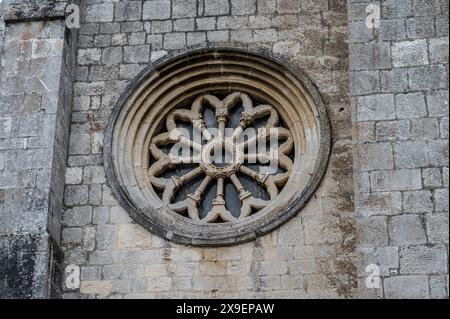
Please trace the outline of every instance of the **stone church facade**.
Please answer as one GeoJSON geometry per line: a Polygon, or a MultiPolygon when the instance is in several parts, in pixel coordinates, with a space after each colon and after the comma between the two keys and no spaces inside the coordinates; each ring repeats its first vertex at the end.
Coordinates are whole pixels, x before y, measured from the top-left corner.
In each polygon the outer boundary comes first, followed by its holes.
{"type": "MultiPolygon", "coordinates": [[[[0,298],[448,298],[448,1],[444,0],[144,0],[14,1],[0,2],[0,235],[0,298]],[[198,167],[218,184],[212,212],[225,223],[206,224],[217,220],[202,213],[197,195],[205,195],[206,189],[187,195],[188,217],[168,211],[171,206],[158,192],[169,188],[171,179],[163,180],[141,173],[153,170],[148,157],[149,129],[154,139],[174,105],[180,117],[204,116],[186,112],[197,97],[215,105],[219,129],[221,118],[234,118],[224,110],[237,95],[251,114],[266,113],[279,126],[293,145],[280,165],[291,174],[272,183],[255,175],[255,179],[268,188],[270,200],[260,202],[245,192],[257,186],[241,185],[231,170],[239,170],[240,165],[198,167]],[[232,183],[238,189],[237,206],[248,204],[249,223],[228,212],[233,204],[226,193],[232,183]],[[154,106],[143,101],[164,89],[154,106]],[[160,108],[147,118],[138,111],[160,108]],[[171,96],[174,101],[189,101],[189,106],[168,103],[171,96]],[[79,12],[80,26],[69,20],[79,12]],[[252,211],[257,206],[261,214],[252,211]]],[[[241,126],[251,123],[241,115],[241,126]]]]}

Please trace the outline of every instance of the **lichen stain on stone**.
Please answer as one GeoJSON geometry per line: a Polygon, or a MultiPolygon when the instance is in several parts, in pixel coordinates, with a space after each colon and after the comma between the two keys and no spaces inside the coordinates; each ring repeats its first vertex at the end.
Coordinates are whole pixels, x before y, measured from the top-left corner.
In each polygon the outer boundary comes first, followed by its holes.
{"type": "Polygon", "coordinates": [[[353,165],[352,148],[351,141],[341,141],[333,143],[332,155],[330,159],[330,165],[332,173],[338,175],[348,175],[353,173],[353,165]]]}
{"type": "Polygon", "coordinates": [[[254,241],[254,247],[252,251],[251,266],[250,271],[250,275],[252,279],[253,285],[253,291],[258,293],[261,292],[261,288],[262,284],[261,281],[261,277],[257,275],[260,271],[260,264],[256,261],[260,259],[261,251],[263,251],[262,242],[262,240],[263,239],[259,238],[254,241]]]}
{"type": "Polygon", "coordinates": [[[338,253],[353,253],[356,249],[356,235],[355,237],[356,231],[355,222],[353,218],[347,217],[340,217],[339,220],[338,227],[342,234],[342,241],[338,249],[338,253]]]}
{"type": "Polygon", "coordinates": [[[353,260],[349,258],[345,258],[343,259],[338,259],[336,262],[336,270],[339,275],[339,279],[337,287],[338,294],[346,298],[351,298],[353,293],[352,292],[353,289],[357,288],[357,268],[353,260]]]}
{"type": "Polygon", "coordinates": [[[33,298],[33,279],[35,268],[37,239],[30,236],[26,235],[24,236],[5,236],[0,238],[0,251],[2,252],[0,255],[0,298],[33,298]]]}
{"type": "Polygon", "coordinates": [[[175,268],[173,264],[172,265],[173,260],[172,255],[172,247],[170,243],[166,241],[164,244],[164,247],[161,252],[162,258],[162,260],[168,276],[174,276],[175,274],[175,268]]]}
{"type": "Polygon", "coordinates": [[[94,133],[97,132],[102,132],[104,128],[102,123],[98,121],[94,121],[93,123],[92,121],[90,128],[90,132],[94,133]]]}

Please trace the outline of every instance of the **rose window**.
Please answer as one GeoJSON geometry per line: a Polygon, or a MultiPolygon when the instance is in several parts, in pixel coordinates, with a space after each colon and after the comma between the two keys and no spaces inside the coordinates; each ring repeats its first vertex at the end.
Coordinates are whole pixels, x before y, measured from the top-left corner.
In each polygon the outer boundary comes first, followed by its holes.
{"type": "Polygon", "coordinates": [[[293,151],[293,140],[289,129],[281,126],[278,113],[273,106],[266,104],[255,105],[249,95],[239,92],[233,92],[222,100],[213,94],[202,95],[195,99],[189,109],[177,109],[169,113],[165,121],[166,132],[156,135],[151,141],[150,152],[155,161],[149,168],[150,181],[155,188],[161,192],[160,199],[170,208],[192,219],[208,223],[217,222],[232,222],[250,216],[253,212],[261,210],[277,197],[280,188],[286,184],[292,168],[292,161],[289,156],[293,151]],[[186,152],[185,156],[163,151],[164,146],[170,145],[178,152],[177,144],[185,147],[186,152]],[[189,130],[179,130],[176,120],[191,125],[192,137],[189,130]],[[279,146],[267,147],[267,140],[274,137],[283,143],[279,146]],[[181,191],[186,195],[184,199],[174,202],[175,195],[181,191]],[[246,181],[252,182],[261,186],[248,184],[244,186],[240,176],[247,177],[246,181]],[[257,166],[272,162],[272,172],[266,167],[257,166]],[[191,138],[196,134],[203,139],[196,142],[191,138]],[[172,169],[170,178],[160,177],[172,169]],[[188,172],[184,173],[188,163],[198,163],[187,168],[188,172]],[[261,127],[254,129],[253,124],[258,121],[261,127]],[[267,200],[254,194],[266,194],[267,200]],[[227,124],[232,124],[231,132],[227,124]],[[215,124],[208,127],[207,122],[215,124]],[[188,132],[186,137],[182,131],[188,132]],[[209,113],[205,106],[210,107],[209,113]],[[243,138],[245,131],[247,139],[243,138]],[[193,192],[187,193],[187,188],[193,192]],[[183,171],[182,175],[176,174],[183,171]],[[227,128],[230,134],[226,134],[227,128]],[[196,179],[199,183],[193,183],[196,179]]]}
{"type": "Polygon", "coordinates": [[[318,186],[325,171],[329,154],[330,140],[329,126],[324,104],[314,85],[298,70],[289,67],[280,60],[262,52],[239,48],[206,47],[197,49],[166,58],[147,68],[133,81],[120,98],[110,117],[104,146],[105,166],[108,182],[114,195],[135,221],[164,238],[188,245],[228,245],[250,240],[272,231],[296,215],[305,205],[318,186]]]}

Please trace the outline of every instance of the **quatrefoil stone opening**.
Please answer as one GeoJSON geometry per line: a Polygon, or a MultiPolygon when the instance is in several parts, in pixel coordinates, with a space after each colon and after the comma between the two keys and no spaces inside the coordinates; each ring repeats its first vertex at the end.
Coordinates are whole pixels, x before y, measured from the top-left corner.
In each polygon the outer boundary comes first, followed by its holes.
{"type": "Polygon", "coordinates": [[[123,93],[112,113],[105,138],[105,162],[108,181],[115,197],[137,222],[163,237],[183,244],[206,246],[230,245],[250,240],[274,230],[299,212],[318,186],[326,168],[330,145],[330,131],[324,104],[316,88],[300,71],[288,67],[282,61],[260,51],[237,48],[206,47],[197,49],[160,61],[143,71],[123,93]]]}

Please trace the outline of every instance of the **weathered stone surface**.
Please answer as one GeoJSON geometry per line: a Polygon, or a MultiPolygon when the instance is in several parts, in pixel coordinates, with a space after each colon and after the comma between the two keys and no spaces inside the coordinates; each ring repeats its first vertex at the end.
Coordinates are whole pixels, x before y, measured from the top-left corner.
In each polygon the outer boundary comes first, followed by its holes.
{"type": "Polygon", "coordinates": [[[383,120],[391,120],[395,118],[395,111],[394,96],[390,94],[384,94],[380,95],[370,95],[357,98],[357,121],[383,120]]]}
{"type": "Polygon", "coordinates": [[[427,276],[419,275],[406,275],[404,276],[395,276],[387,278],[384,282],[384,287],[387,298],[398,299],[430,299],[429,293],[427,276]]]}
{"type": "Polygon", "coordinates": [[[424,226],[424,222],[420,215],[407,214],[406,215],[394,216],[389,219],[389,236],[391,245],[398,246],[404,246],[418,244],[422,244],[426,243],[426,236],[424,226]]]}
{"type": "MultiPolygon", "coordinates": [[[[60,96],[67,96],[59,87],[63,30],[64,2],[20,3],[6,14],[6,27],[0,20],[0,50],[3,61],[0,77],[0,232],[6,229],[38,229],[45,234],[46,215],[28,208],[47,207],[40,192],[29,189],[53,187],[52,192],[65,192],[64,201],[51,199],[54,212],[65,211],[65,221],[75,226],[63,226],[64,264],[75,263],[81,267],[81,290],[63,293],[64,298],[160,298],[177,296],[183,298],[322,297],[448,298],[447,252],[448,236],[448,3],[439,0],[381,1],[380,29],[365,27],[368,1],[219,0],[154,0],[112,1],[94,0],[81,5],[82,25],[78,33],[78,56],[65,59],[77,63],[73,73],[77,82],[73,85],[65,78],[62,88],[75,91],[76,99],[60,100],[63,106],[73,105],[72,124],[58,124],[60,96]],[[291,65],[304,70],[321,92],[330,117],[335,144],[327,173],[314,201],[306,206],[299,218],[254,242],[229,248],[191,248],[176,246],[136,226],[115,200],[103,177],[103,131],[112,109],[128,83],[149,64],[192,45],[204,45],[207,41],[244,42],[280,55],[291,65]],[[364,289],[365,266],[371,263],[380,265],[384,292],[364,289]],[[25,27],[24,19],[33,27],[42,16],[53,19],[44,28],[25,27]],[[61,150],[70,129],[71,133],[69,157],[61,150]],[[28,54],[36,61],[18,64],[15,59],[28,54]],[[355,268],[361,276],[357,291],[353,283],[355,268]],[[51,168],[52,158],[61,162],[55,174],[51,168]],[[31,76],[25,80],[22,67],[41,77],[31,76]],[[361,263],[346,260],[349,255],[361,257],[361,263]],[[19,36],[29,31],[35,43],[19,36]],[[348,139],[346,145],[357,145],[342,150],[342,137],[348,139]],[[22,220],[38,218],[30,228],[22,220]],[[58,30],[53,28],[54,23],[61,23],[58,30]],[[55,144],[58,155],[52,156],[55,144]],[[69,168],[62,174],[66,161],[69,168]],[[47,62],[36,62],[51,56],[47,62]]],[[[25,281],[1,279],[9,297],[27,298],[41,296],[44,289],[36,280],[47,263],[45,239],[34,242],[34,235],[21,234],[7,238],[0,257],[10,272],[22,274],[25,281]]]]}
{"type": "Polygon", "coordinates": [[[445,246],[440,246],[413,246],[400,249],[400,274],[425,274],[434,273],[432,274],[446,273],[448,268],[448,260],[445,246]]]}
{"type": "Polygon", "coordinates": [[[426,116],[427,111],[426,110],[425,99],[422,93],[411,93],[409,94],[400,94],[396,95],[395,99],[396,103],[396,113],[399,118],[417,118],[426,116]]]}
{"type": "Polygon", "coordinates": [[[230,9],[229,4],[230,3],[226,1],[216,0],[205,0],[204,3],[205,7],[204,11],[205,15],[223,15],[228,14],[230,9]]]}
{"type": "Polygon", "coordinates": [[[104,3],[102,4],[98,4],[88,5],[86,9],[86,22],[112,22],[114,18],[114,4],[112,3],[104,3]]]}
{"type": "Polygon", "coordinates": [[[144,20],[165,19],[170,18],[171,12],[171,2],[167,0],[153,0],[149,1],[144,1],[143,4],[143,18],[144,20]]]}
{"type": "Polygon", "coordinates": [[[70,125],[70,113],[69,102],[72,98],[72,69],[75,58],[75,48],[73,40],[64,37],[64,9],[66,2],[61,1],[57,3],[44,1],[38,3],[16,2],[10,4],[0,3],[0,56],[2,68],[0,68],[0,249],[0,298],[44,298],[57,295],[60,287],[55,269],[55,278],[51,278],[50,268],[58,269],[56,262],[60,262],[61,226],[62,202],[65,176],[64,174],[70,125]],[[3,12],[5,8],[7,24],[3,24],[3,12]]]}
{"type": "Polygon", "coordinates": [[[393,66],[396,67],[415,66],[420,65],[424,65],[428,64],[428,46],[426,40],[415,40],[417,41],[403,42],[397,42],[393,44],[392,51],[393,66]]]}

